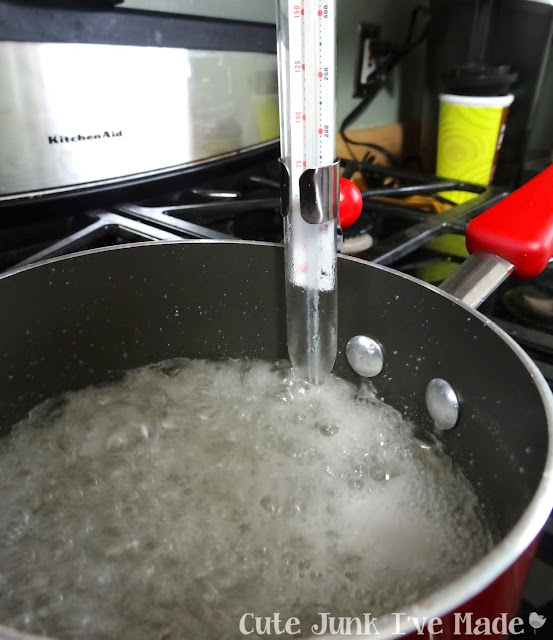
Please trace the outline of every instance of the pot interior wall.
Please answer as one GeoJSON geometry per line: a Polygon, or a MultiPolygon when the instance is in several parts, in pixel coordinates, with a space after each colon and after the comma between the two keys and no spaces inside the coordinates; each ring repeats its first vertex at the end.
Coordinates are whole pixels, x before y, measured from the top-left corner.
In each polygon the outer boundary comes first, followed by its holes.
{"type": "MultiPolygon", "coordinates": [[[[0,279],[0,307],[2,311],[0,338],[0,424],[4,432],[36,404],[56,394],[114,378],[124,370],[174,357],[254,357],[272,360],[286,357],[283,250],[273,246],[192,242],[181,244],[138,245],[77,256],[30,269],[0,279]]],[[[344,355],[346,342],[354,335],[365,334],[378,340],[384,348],[385,368],[373,381],[377,393],[425,430],[436,431],[425,408],[424,394],[427,381],[439,376],[451,382],[461,401],[460,423],[452,430],[438,434],[445,447],[473,484],[496,536],[504,535],[522,515],[542,476],[548,443],[546,416],[537,386],[519,357],[490,326],[448,299],[415,282],[388,271],[343,258],[339,262],[339,351],[335,373],[358,382],[344,355]]]]}

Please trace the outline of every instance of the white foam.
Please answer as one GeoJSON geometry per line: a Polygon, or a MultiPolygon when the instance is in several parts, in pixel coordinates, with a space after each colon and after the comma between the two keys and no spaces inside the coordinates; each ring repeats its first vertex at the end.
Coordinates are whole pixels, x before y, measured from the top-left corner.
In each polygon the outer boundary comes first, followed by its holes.
{"type": "Polygon", "coordinates": [[[180,360],[131,372],[120,383],[87,389],[41,405],[0,446],[0,483],[2,491],[0,518],[0,622],[19,629],[65,638],[201,639],[241,638],[237,622],[246,611],[263,616],[299,617],[305,630],[319,609],[340,615],[396,611],[459,574],[487,551],[492,542],[471,489],[437,446],[419,442],[397,412],[376,400],[368,389],[360,390],[334,377],[318,388],[295,379],[285,364],[180,360]]]}

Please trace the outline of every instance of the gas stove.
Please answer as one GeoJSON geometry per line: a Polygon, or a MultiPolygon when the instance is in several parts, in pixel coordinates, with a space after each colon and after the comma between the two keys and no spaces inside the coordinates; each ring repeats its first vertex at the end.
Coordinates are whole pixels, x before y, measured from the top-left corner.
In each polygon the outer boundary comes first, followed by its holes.
{"type": "MultiPolygon", "coordinates": [[[[260,150],[189,175],[175,176],[164,188],[127,190],[120,201],[112,191],[103,197],[85,191],[69,199],[50,197],[43,203],[34,201],[9,203],[0,206],[0,271],[5,272],[54,257],[85,250],[134,242],[157,241],[184,241],[192,239],[282,241],[282,221],[280,210],[278,148],[273,144],[260,150]]],[[[469,220],[504,197],[508,192],[495,186],[485,187],[447,180],[426,174],[378,165],[359,167],[356,162],[344,160],[342,164],[349,175],[359,170],[369,174],[364,176],[374,186],[363,193],[364,206],[359,221],[344,231],[343,251],[424,279],[436,285],[459,266],[464,256],[464,231],[469,220]],[[436,196],[439,202],[448,189],[460,189],[474,192],[475,197],[466,203],[454,206],[441,213],[432,213],[412,206],[413,196],[436,196]]],[[[526,349],[553,388],[553,269],[547,268],[543,275],[530,283],[507,281],[480,308],[526,349]]],[[[549,523],[532,569],[521,611],[523,616],[537,610],[552,619],[531,638],[552,637],[553,619],[553,522],[549,523]]]]}

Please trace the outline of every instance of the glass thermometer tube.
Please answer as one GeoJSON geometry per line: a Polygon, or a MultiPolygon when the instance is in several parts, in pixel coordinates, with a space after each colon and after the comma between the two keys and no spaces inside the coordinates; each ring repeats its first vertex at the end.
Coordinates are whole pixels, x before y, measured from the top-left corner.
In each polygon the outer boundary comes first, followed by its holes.
{"type": "MultiPolygon", "coordinates": [[[[302,212],[303,195],[300,188],[300,179],[313,168],[336,182],[335,153],[335,0],[277,0],[277,37],[278,43],[281,159],[287,174],[283,184],[283,201],[288,204],[284,222],[285,265],[288,347],[290,360],[300,375],[314,383],[321,383],[331,370],[335,361],[337,346],[336,240],[338,227],[336,202],[322,198],[316,204],[323,217],[321,222],[307,222],[305,206],[302,212]]],[[[311,191],[317,197],[317,188],[311,191]]]]}

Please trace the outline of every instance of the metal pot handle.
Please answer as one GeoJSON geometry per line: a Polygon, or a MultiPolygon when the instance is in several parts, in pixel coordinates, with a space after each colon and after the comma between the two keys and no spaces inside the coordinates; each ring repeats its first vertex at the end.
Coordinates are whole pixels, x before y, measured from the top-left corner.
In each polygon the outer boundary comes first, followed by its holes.
{"type": "Polygon", "coordinates": [[[535,277],[542,272],[553,255],[553,169],[552,165],[498,203],[471,221],[466,229],[466,244],[470,256],[456,272],[442,284],[441,288],[473,308],[478,307],[511,273],[522,279],[535,277]]]}

